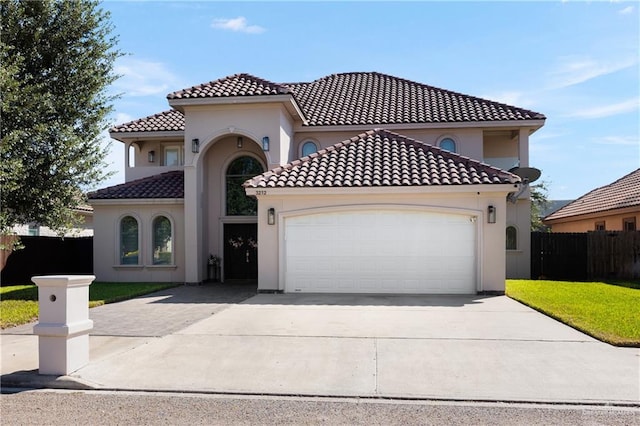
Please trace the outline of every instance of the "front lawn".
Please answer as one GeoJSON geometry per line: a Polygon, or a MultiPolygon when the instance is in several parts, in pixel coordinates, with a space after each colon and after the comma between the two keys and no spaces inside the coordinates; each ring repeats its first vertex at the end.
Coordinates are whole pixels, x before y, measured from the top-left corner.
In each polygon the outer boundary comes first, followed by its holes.
{"type": "Polygon", "coordinates": [[[625,284],[621,283],[609,284],[601,282],[572,282],[536,280],[506,280],[506,295],[598,339],[614,345],[640,347],[640,288],[632,283],[625,284]]]}
{"type": "MultiPolygon", "coordinates": [[[[28,323],[37,319],[38,315],[38,290],[36,285],[0,286],[0,328],[6,328],[28,323]]],[[[117,302],[165,289],[177,285],[172,283],[125,283],[95,282],[89,286],[89,308],[109,303],[117,302]]]]}

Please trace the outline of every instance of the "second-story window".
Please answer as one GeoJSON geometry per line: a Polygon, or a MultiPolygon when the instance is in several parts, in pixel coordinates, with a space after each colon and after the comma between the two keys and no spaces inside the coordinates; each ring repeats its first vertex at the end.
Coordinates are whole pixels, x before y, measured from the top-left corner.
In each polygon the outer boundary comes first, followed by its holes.
{"type": "Polygon", "coordinates": [[[165,146],[163,150],[164,155],[163,156],[163,166],[179,166],[183,165],[183,151],[181,146],[177,145],[173,145],[169,146],[165,146]]]}
{"type": "Polygon", "coordinates": [[[439,145],[441,149],[451,152],[456,153],[456,144],[454,140],[450,138],[445,138],[440,141],[439,145]]]}

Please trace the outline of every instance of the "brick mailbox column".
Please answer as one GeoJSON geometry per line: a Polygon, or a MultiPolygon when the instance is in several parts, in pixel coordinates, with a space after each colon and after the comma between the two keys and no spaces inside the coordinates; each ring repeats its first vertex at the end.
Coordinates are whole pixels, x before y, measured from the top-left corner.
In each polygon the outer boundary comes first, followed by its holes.
{"type": "Polygon", "coordinates": [[[96,277],[92,275],[59,275],[57,276],[36,276],[31,279],[38,286],[39,304],[39,322],[34,326],[33,333],[39,336],[39,374],[46,375],[66,375],[89,363],[89,333],[93,328],[93,321],[88,318],[89,286],[96,277]]]}

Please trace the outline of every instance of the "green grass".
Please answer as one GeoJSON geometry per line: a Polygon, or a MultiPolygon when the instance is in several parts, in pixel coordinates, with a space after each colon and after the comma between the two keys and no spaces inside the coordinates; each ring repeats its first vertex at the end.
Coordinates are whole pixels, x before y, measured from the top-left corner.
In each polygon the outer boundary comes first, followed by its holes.
{"type": "MultiPolygon", "coordinates": [[[[38,288],[34,285],[0,286],[0,328],[6,328],[28,323],[37,319],[38,315],[38,288]]],[[[112,303],[132,298],[175,286],[173,283],[127,283],[93,282],[89,288],[89,304],[90,308],[108,303],[112,303]]]]}
{"type": "Polygon", "coordinates": [[[573,282],[534,280],[506,280],[506,295],[585,333],[595,338],[614,345],[640,347],[640,287],[637,283],[573,282]]]}

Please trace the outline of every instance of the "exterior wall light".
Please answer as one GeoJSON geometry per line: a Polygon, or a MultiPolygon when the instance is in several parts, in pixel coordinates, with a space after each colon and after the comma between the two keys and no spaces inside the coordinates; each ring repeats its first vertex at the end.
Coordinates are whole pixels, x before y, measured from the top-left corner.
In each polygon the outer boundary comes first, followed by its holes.
{"type": "Polygon", "coordinates": [[[156,151],[152,150],[148,152],[148,161],[149,163],[153,163],[155,160],[155,152],[156,151]]]}
{"type": "Polygon", "coordinates": [[[267,221],[268,225],[275,225],[275,209],[273,208],[269,208],[268,211],[267,217],[267,221]]]}
{"type": "Polygon", "coordinates": [[[237,148],[242,148],[243,146],[243,137],[238,137],[237,140],[237,148]]]}
{"type": "Polygon", "coordinates": [[[198,153],[199,151],[199,147],[200,143],[198,138],[194,138],[193,140],[192,138],[192,153],[198,153]]]}
{"type": "Polygon", "coordinates": [[[268,136],[264,136],[262,139],[262,147],[263,151],[269,151],[270,143],[269,137],[268,136]]]}
{"type": "Polygon", "coordinates": [[[491,223],[496,223],[496,209],[493,205],[489,205],[487,209],[487,222],[493,224],[491,223]]]}

